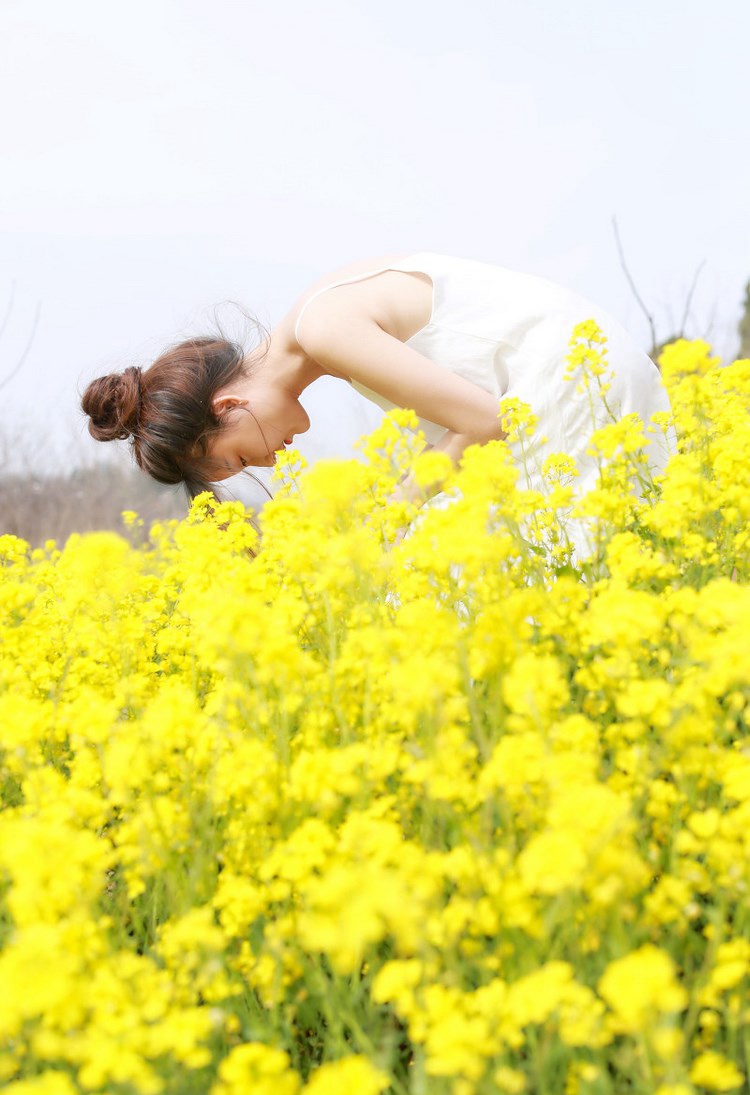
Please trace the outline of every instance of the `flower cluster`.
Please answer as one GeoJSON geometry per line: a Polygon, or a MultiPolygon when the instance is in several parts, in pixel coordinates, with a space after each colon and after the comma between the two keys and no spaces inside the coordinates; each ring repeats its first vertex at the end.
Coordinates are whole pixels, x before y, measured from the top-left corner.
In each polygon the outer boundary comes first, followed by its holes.
{"type": "MultiPolygon", "coordinates": [[[[673,405],[675,448],[664,477],[650,478],[642,423],[625,418],[590,439],[601,466],[596,489],[573,502],[576,463],[562,452],[545,460],[547,492],[523,490],[506,441],[469,448],[457,472],[422,447],[408,412],[394,412],[366,442],[362,461],[284,466],[285,483],[254,524],[239,504],[199,498],[185,521],[153,526],[147,541],[101,532],[37,550],[0,535],[0,1079],[8,1095],[479,1095],[534,1093],[668,1095],[734,1090],[746,1083],[750,974],[750,679],[746,650],[750,627],[750,360],[721,367],[702,342],[668,346],[661,362],[673,405]],[[419,489],[439,484],[442,501],[419,509],[395,490],[408,470],[419,489]],[[596,549],[585,559],[569,547],[566,521],[587,521],[596,549]]],[[[603,344],[593,323],[575,333],[570,374],[594,398],[606,395],[603,344]]],[[[508,433],[523,438],[535,421],[528,407],[503,407],[508,433]]]]}

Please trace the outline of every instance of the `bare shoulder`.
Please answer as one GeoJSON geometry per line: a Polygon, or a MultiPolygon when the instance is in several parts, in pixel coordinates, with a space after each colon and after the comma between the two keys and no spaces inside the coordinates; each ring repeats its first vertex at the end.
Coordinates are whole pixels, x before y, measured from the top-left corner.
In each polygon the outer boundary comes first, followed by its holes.
{"type": "Polygon", "coordinates": [[[426,322],[423,315],[426,310],[428,317],[431,307],[431,289],[429,279],[423,275],[388,269],[391,264],[398,264],[408,257],[409,253],[400,252],[376,256],[338,267],[315,281],[296,301],[285,318],[285,322],[291,332],[295,330],[299,318],[304,310],[304,327],[307,332],[319,325],[328,326],[332,318],[341,316],[343,300],[346,312],[375,320],[395,337],[405,339],[426,322]],[[341,285],[342,281],[371,273],[377,276],[341,285]],[[322,291],[329,288],[333,291],[329,294],[322,291]]]}

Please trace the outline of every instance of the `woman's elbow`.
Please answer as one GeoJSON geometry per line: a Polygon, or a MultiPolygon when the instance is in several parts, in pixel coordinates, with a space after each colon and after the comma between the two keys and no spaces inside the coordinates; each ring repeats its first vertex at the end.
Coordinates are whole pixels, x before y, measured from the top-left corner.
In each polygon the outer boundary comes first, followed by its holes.
{"type": "Polygon", "coordinates": [[[498,440],[503,440],[507,437],[507,433],[503,430],[500,417],[495,415],[493,418],[483,419],[472,432],[471,443],[480,444],[486,444],[491,441],[498,440]]]}

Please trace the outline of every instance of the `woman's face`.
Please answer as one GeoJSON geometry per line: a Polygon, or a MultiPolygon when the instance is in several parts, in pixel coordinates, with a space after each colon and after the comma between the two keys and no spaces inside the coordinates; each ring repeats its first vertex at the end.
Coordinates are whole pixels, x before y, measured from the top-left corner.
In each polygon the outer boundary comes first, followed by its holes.
{"type": "Polygon", "coordinates": [[[222,430],[209,443],[210,476],[213,481],[220,481],[238,473],[246,466],[267,467],[275,464],[277,453],[292,444],[295,435],[306,432],[310,425],[309,417],[295,395],[266,381],[243,378],[218,391],[213,401],[214,412],[224,420],[222,430]]]}

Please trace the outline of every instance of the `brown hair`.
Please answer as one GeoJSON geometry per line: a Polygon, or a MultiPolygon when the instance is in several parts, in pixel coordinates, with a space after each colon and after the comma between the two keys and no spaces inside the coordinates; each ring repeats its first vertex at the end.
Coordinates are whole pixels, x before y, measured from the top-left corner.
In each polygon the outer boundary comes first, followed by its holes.
{"type": "Polygon", "coordinates": [[[160,482],[168,484],[184,483],[190,496],[210,489],[205,467],[208,442],[221,428],[222,422],[212,409],[213,395],[246,371],[246,354],[238,343],[224,337],[210,336],[186,340],[169,348],[146,371],[133,367],[92,380],[83,394],[81,402],[84,413],[89,416],[88,431],[96,440],[105,441],[130,439],[134,457],[139,467],[160,482]]]}

